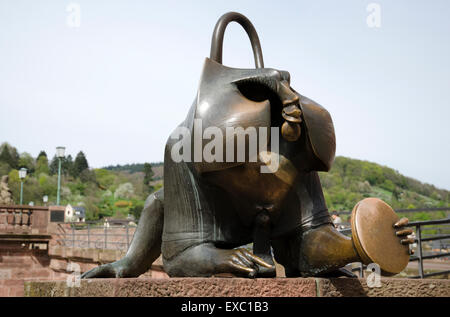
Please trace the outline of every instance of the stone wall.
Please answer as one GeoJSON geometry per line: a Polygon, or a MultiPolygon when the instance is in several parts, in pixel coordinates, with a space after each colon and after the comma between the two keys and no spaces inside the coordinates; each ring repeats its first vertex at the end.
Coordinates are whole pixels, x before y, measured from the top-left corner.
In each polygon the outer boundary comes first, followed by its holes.
{"type": "Polygon", "coordinates": [[[365,279],[335,278],[331,279],[317,278],[284,278],[262,279],[224,278],[169,278],[165,279],[145,278],[137,279],[100,279],[82,280],[79,287],[69,287],[65,282],[51,281],[25,281],[25,296],[36,297],[60,297],[65,296],[80,297],[97,296],[106,297],[133,297],[137,296],[158,297],[425,297],[450,297],[450,281],[426,279],[420,280],[385,278],[381,278],[381,287],[368,287],[365,279]]]}
{"type": "Polygon", "coordinates": [[[2,241],[0,251],[0,296],[24,296],[23,290],[24,280],[41,280],[45,279],[52,280],[58,280],[65,279],[67,274],[53,271],[49,269],[50,259],[44,243],[26,243],[22,241],[2,241]]]}
{"type": "MultiPolygon", "coordinates": [[[[28,243],[23,240],[16,241],[1,241],[0,256],[0,297],[17,296],[24,296],[24,281],[45,280],[59,281],[61,280],[65,281],[69,275],[72,275],[74,271],[79,269],[79,273],[83,273],[99,265],[112,262],[118,260],[124,256],[126,252],[122,250],[69,248],[56,245],[49,245],[46,243],[28,243]]],[[[142,275],[143,278],[149,278],[153,277],[162,278],[169,277],[163,270],[161,259],[157,259],[149,271],[142,275]]]]}

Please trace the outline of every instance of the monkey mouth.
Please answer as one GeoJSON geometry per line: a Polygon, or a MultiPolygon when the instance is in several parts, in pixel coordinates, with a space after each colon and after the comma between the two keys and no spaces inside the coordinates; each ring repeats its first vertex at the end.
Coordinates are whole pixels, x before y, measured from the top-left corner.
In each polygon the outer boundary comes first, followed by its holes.
{"type": "Polygon", "coordinates": [[[282,111],[282,117],[287,121],[293,123],[301,123],[302,121],[301,116],[302,112],[298,105],[299,104],[292,104],[285,106],[282,111]]]}
{"type": "Polygon", "coordinates": [[[288,104],[283,108],[282,112],[282,116],[285,121],[283,123],[281,127],[281,133],[283,137],[286,141],[293,142],[297,141],[300,137],[301,133],[301,128],[300,124],[302,121],[301,117],[302,113],[301,109],[300,109],[298,104],[288,104]]]}

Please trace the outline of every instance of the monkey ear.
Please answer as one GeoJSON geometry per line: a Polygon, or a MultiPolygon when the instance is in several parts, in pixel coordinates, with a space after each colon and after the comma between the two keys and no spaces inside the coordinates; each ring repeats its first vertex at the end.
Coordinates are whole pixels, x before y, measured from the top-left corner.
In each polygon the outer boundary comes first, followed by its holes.
{"type": "Polygon", "coordinates": [[[312,146],[313,153],[316,159],[321,163],[319,171],[328,171],[331,167],[335,157],[336,143],[334,127],[331,117],[328,111],[316,102],[306,97],[301,96],[300,101],[300,107],[302,111],[305,124],[306,124],[307,132],[308,137],[312,146]]]}

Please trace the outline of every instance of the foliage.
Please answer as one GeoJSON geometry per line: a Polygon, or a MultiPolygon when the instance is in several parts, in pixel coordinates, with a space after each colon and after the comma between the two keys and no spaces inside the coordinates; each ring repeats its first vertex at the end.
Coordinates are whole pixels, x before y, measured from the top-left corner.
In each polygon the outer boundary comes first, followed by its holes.
{"type": "Polygon", "coordinates": [[[121,198],[127,199],[131,199],[134,195],[134,188],[132,184],[128,182],[129,183],[126,183],[120,184],[114,193],[114,197],[118,199],[121,198]]]}
{"type": "Polygon", "coordinates": [[[6,142],[5,142],[0,145],[0,162],[2,162],[7,164],[12,168],[18,169],[19,159],[19,155],[17,149],[6,142]]]}
{"type": "Polygon", "coordinates": [[[81,150],[77,155],[74,162],[73,167],[73,175],[74,177],[78,177],[84,170],[89,168],[87,160],[83,152],[81,150]]]}
{"type": "MultiPolygon", "coordinates": [[[[69,154],[62,159],[61,188],[61,204],[81,205],[85,206],[88,220],[98,219],[104,217],[116,217],[125,218],[130,214],[139,220],[147,195],[162,188],[163,167],[161,163],[151,163],[119,165],[96,169],[90,169],[84,152],[79,152],[74,162],[69,154]]],[[[444,207],[450,205],[450,192],[402,175],[390,168],[373,163],[341,157],[337,157],[331,170],[327,173],[319,173],[326,202],[329,210],[351,210],[359,200],[369,196],[381,198],[395,208],[444,207]]],[[[49,163],[46,153],[42,150],[36,159],[25,153],[18,154],[17,149],[4,142],[0,147],[0,175],[9,175],[9,186],[12,191],[14,202],[19,203],[20,187],[20,180],[18,176],[18,169],[21,163],[30,169],[24,181],[24,204],[32,201],[37,205],[42,204],[42,197],[46,194],[49,198],[49,204],[55,204],[58,179],[58,159],[55,155],[49,163]]],[[[432,217],[446,217],[446,213],[404,213],[412,220],[426,220],[432,217]]]]}
{"type": "Polygon", "coordinates": [[[319,173],[327,205],[330,210],[351,210],[358,201],[366,197],[377,197],[384,200],[394,208],[438,207],[447,206],[450,204],[450,192],[445,190],[438,189],[432,185],[422,183],[416,180],[402,175],[393,169],[370,162],[352,159],[344,157],[336,157],[336,158],[331,170],[327,173],[319,173]]]}
{"type": "Polygon", "coordinates": [[[123,200],[119,200],[114,203],[114,206],[117,207],[122,208],[129,207],[133,204],[131,202],[123,200]]]}
{"type": "Polygon", "coordinates": [[[42,173],[47,174],[51,173],[50,172],[48,159],[46,153],[43,151],[41,151],[38,156],[36,160],[36,172],[38,175],[42,173]]]}
{"type": "Polygon", "coordinates": [[[33,157],[28,153],[26,152],[24,152],[20,154],[18,166],[20,168],[26,168],[28,173],[34,173],[35,169],[35,161],[33,157]]]}
{"type": "MultiPolygon", "coordinates": [[[[113,165],[108,166],[103,169],[105,169],[113,171],[128,171],[132,173],[139,172],[144,172],[144,165],[149,163],[143,163],[145,164],[139,163],[132,163],[134,164],[117,165],[113,166],[113,165]]],[[[159,166],[163,165],[162,161],[157,163],[150,163],[151,166],[159,166]]]]}

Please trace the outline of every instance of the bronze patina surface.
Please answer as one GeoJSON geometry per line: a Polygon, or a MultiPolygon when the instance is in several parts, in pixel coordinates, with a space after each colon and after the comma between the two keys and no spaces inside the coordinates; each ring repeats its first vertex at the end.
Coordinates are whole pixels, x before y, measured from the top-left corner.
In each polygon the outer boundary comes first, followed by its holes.
{"type": "Polygon", "coordinates": [[[217,23],[213,34],[210,58],[205,59],[198,92],[185,120],[179,125],[176,131],[187,131],[192,139],[190,151],[191,160],[174,161],[171,151],[179,140],[169,138],[166,145],[164,163],[164,188],[149,196],[139,221],[139,225],[126,256],[119,261],[101,266],[85,273],[83,278],[104,277],[135,277],[147,271],[155,259],[162,254],[165,271],[171,276],[211,276],[225,274],[246,277],[275,277],[274,258],[284,266],[287,277],[299,276],[352,275],[341,268],[348,263],[358,261],[378,261],[386,272],[398,271],[404,263],[405,255],[403,243],[411,243],[405,238],[412,231],[403,229],[408,220],[402,219],[392,227],[393,217],[382,203],[366,208],[365,202],[357,208],[353,240],[339,233],[332,224],[325,202],[317,171],[329,171],[334,160],[336,144],[333,122],[327,110],[314,101],[300,94],[290,86],[290,75],[287,71],[265,68],[259,38],[251,22],[240,13],[231,12],[222,16],[217,23]],[[250,39],[255,59],[256,69],[238,69],[222,65],[222,48],[225,29],[229,22],[237,22],[244,28],[250,39]],[[227,152],[226,144],[232,140],[237,144],[237,134],[226,135],[227,128],[266,128],[269,132],[273,128],[281,130],[278,147],[271,138],[257,139],[257,143],[266,145],[265,149],[258,148],[257,154],[252,154],[250,141],[245,147],[244,160],[237,160],[237,150],[227,152]],[[194,136],[211,128],[221,131],[224,156],[230,154],[231,161],[209,160],[195,157],[196,145],[202,150],[210,141],[204,139],[197,144],[194,136]],[[254,157],[279,157],[279,166],[270,173],[260,173],[261,167],[270,167],[267,160],[253,160],[254,157]],[[398,244],[384,254],[376,242],[398,244]],[[253,241],[253,252],[241,247],[253,241]]]}
{"type": "Polygon", "coordinates": [[[399,221],[399,218],[390,206],[381,200],[376,198],[366,198],[358,203],[354,208],[352,212],[352,237],[357,251],[364,263],[377,263],[386,275],[391,275],[399,273],[405,268],[409,261],[409,247],[400,243],[393,226],[399,221]]]}

